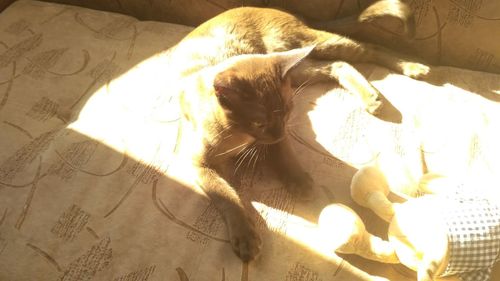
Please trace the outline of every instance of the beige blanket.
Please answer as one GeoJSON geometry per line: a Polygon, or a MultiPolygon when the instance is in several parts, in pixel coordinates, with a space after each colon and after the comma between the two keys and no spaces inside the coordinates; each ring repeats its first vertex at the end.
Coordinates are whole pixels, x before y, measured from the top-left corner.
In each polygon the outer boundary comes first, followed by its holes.
{"type": "Polygon", "coordinates": [[[348,187],[355,169],[368,164],[379,165],[387,174],[395,192],[405,196],[419,195],[415,185],[424,169],[454,176],[477,185],[479,191],[497,195],[500,160],[498,129],[500,125],[500,75],[436,67],[427,81],[416,81],[379,67],[361,66],[365,74],[394,106],[386,106],[388,120],[401,114],[402,123],[383,121],[364,112],[355,97],[331,84],[309,86],[297,99],[290,131],[302,161],[316,181],[316,201],[309,203],[296,202],[265,169],[244,177],[240,191],[245,200],[250,200],[258,212],[256,216],[264,242],[262,254],[255,262],[244,264],[232,253],[222,220],[208,199],[193,183],[194,175],[181,154],[189,146],[180,127],[176,96],[168,79],[175,66],[169,64],[167,49],[191,30],[187,27],[155,22],[141,22],[126,16],[34,1],[18,1],[0,15],[0,280],[166,280],[170,281],[253,280],[317,281],[322,280],[375,280],[377,275],[392,280],[412,280],[411,274],[395,266],[377,264],[357,257],[338,256],[325,246],[328,241],[316,239],[316,224],[319,212],[331,202],[343,202],[357,209],[371,231],[383,236],[387,227],[372,214],[350,202],[348,187]]]}

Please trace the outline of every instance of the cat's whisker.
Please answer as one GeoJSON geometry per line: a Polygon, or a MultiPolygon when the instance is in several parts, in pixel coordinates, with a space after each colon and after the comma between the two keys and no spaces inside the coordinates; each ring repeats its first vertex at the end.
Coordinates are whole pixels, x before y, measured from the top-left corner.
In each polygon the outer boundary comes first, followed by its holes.
{"type": "Polygon", "coordinates": [[[294,93],[296,93],[298,91],[308,83],[311,81],[311,78],[309,78],[303,82],[295,89],[294,93]]]}
{"type": "Polygon", "coordinates": [[[246,144],[248,145],[243,147],[239,150],[241,151],[238,151],[236,155],[239,155],[243,152],[249,147],[247,146],[251,144],[249,143],[246,144]]]}
{"type": "Polygon", "coordinates": [[[254,150],[250,159],[247,165],[247,168],[250,168],[250,165],[252,165],[252,171],[251,169],[252,175],[255,171],[256,162],[258,158],[259,150],[258,146],[256,146],[255,148],[254,146],[254,150]],[[252,164],[253,162],[253,166],[252,164]]]}
{"type": "MultiPolygon", "coordinates": [[[[214,139],[216,139],[224,133],[230,130],[232,127],[233,126],[229,125],[228,126],[224,128],[214,136],[214,139]]],[[[227,136],[229,136],[233,135],[231,134],[229,135],[227,136]]]]}
{"type": "Polygon", "coordinates": [[[253,145],[249,147],[245,147],[244,149],[239,152],[239,153],[243,152],[239,157],[237,161],[237,162],[242,161],[243,161],[246,156],[247,158],[247,154],[249,154],[255,145],[254,143],[253,145]]]}
{"type": "Polygon", "coordinates": [[[247,153],[248,153],[249,149],[245,148],[242,154],[238,156],[237,160],[235,162],[236,167],[235,168],[235,174],[236,172],[243,161],[243,158],[245,158],[247,153]]]}
{"type": "Polygon", "coordinates": [[[266,146],[264,145],[260,146],[259,146],[257,155],[256,156],[253,166],[253,170],[252,173],[255,173],[256,166],[259,161],[262,160],[262,155],[264,152],[264,150],[266,146]]]}
{"type": "Polygon", "coordinates": [[[238,158],[235,164],[236,164],[236,167],[234,173],[235,176],[238,170],[245,161],[245,160],[252,151],[255,146],[255,145],[251,147],[246,149],[245,150],[238,158]]]}
{"type": "Polygon", "coordinates": [[[246,166],[248,169],[249,165],[249,162],[250,164],[251,160],[253,157],[256,147],[257,146],[252,146],[254,147],[250,148],[248,155],[248,157],[246,157],[246,160],[249,160],[246,162],[246,166]]]}
{"type": "Polygon", "coordinates": [[[299,122],[297,123],[287,124],[286,127],[294,127],[302,125],[309,123],[310,122],[299,122]]]}
{"type": "Polygon", "coordinates": [[[297,98],[299,95],[300,97],[300,95],[306,87],[306,86],[302,88],[295,92],[293,96],[292,95],[292,99],[297,98]]]}
{"type": "Polygon", "coordinates": [[[251,168],[252,163],[255,156],[258,150],[258,147],[256,146],[254,146],[246,164],[246,171],[244,172],[248,173],[250,168],[251,168]]]}
{"type": "Polygon", "coordinates": [[[236,175],[240,167],[243,162],[244,161],[239,161],[240,159],[240,157],[236,163],[236,165],[233,175],[236,175]]]}
{"type": "Polygon", "coordinates": [[[309,78],[296,88],[292,95],[293,99],[294,98],[300,95],[300,93],[311,83],[311,79],[313,78],[309,78]]]}
{"type": "Polygon", "coordinates": [[[215,155],[216,157],[219,156],[225,155],[234,151],[240,148],[244,149],[244,148],[250,143],[246,142],[233,148],[229,149],[224,152],[218,153],[220,154],[215,155]]]}

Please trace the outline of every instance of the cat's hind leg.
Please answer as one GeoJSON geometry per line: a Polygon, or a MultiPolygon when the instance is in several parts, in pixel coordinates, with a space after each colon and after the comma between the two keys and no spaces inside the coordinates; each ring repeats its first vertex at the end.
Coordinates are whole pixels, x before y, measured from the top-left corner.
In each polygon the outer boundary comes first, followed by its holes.
{"type": "Polygon", "coordinates": [[[350,62],[361,62],[372,63],[380,65],[412,78],[419,79],[423,78],[429,73],[430,69],[428,65],[413,61],[403,55],[388,49],[384,47],[368,43],[361,42],[336,34],[313,29],[307,29],[308,38],[314,38],[312,42],[303,42],[304,45],[316,45],[310,56],[315,59],[330,60],[338,60],[350,62]]]}
{"type": "Polygon", "coordinates": [[[352,66],[348,63],[341,61],[332,62],[328,61],[311,59],[305,59],[294,68],[289,73],[293,86],[298,86],[307,81],[316,82],[321,82],[336,81],[345,89],[356,96],[359,97],[365,110],[372,114],[377,114],[381,108],[382,104],[382,98],[380,92],[360,73],[352,66]]]}

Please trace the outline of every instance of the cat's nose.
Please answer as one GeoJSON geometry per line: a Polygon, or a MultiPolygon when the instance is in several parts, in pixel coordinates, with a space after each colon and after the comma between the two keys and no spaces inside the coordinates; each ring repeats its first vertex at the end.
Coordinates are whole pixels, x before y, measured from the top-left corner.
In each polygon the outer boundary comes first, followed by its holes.
{"type": "Polygon", "coordinates": [[[284,136],[284,129],[280,126],[275,126],[273,127],[268,129],[267,134],[268,135],[277,142],[281,140],[284,136]]]}
{"type": "Polygon", "coordinates": [[[263,130],[261,133],[258,141],[263,144],[272,144],[280,142],[284,137],[284,129],[282,128],[277,127],[273,126],[274,127],[269,127],[263,130]]]}

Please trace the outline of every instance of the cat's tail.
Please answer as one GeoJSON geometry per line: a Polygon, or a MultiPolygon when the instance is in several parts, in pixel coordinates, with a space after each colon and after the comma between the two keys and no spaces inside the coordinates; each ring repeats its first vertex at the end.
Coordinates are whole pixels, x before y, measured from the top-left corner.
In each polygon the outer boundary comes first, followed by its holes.
{"type": "Polygon", "coordinates": [[[407,4],[397,0],[380,0],[375,2],[369,6],[358,15],[350,16],[333,20],[321,21],[308,20],[308,24],[315,28],[326,30],[345,35],[353,35],[361,31],[362,28],[368,23],[370,23],[379,18],[386,17],[391,17],[400,21],[404,30],[404,36],[408,38],[414,38],[416,30],[415,18],[412,10],[407,4]]]}

